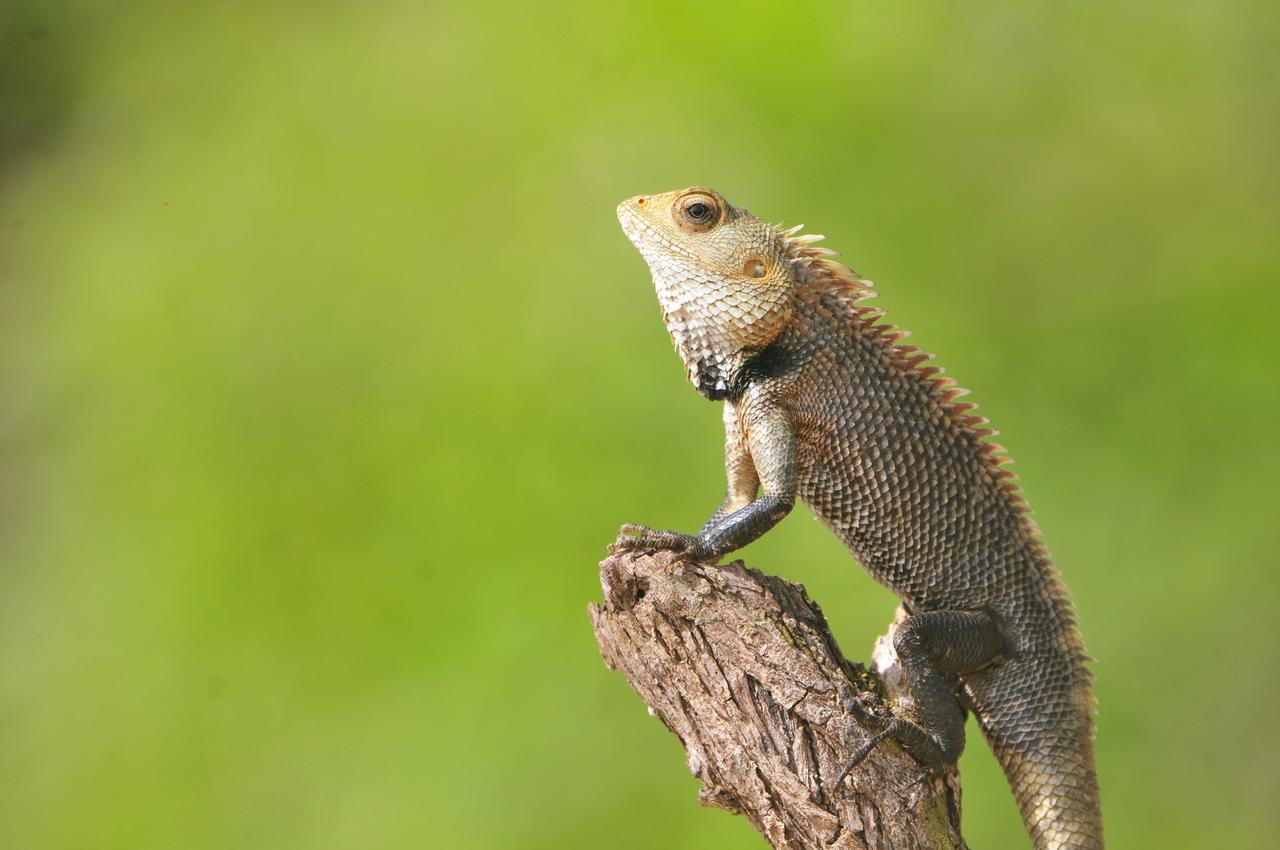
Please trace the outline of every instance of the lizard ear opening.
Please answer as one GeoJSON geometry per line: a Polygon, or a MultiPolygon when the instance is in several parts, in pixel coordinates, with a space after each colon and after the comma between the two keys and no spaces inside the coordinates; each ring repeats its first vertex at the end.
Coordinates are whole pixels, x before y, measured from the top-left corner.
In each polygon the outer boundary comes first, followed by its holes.
{"type": "Polygon", "coordinates": [[[742,268],[742,274],[747,277],[754,278],[761,278],[765,276],[767,272],[767,268],[763,259],[759,257],[752,257],[747,259],[742,268]]]}

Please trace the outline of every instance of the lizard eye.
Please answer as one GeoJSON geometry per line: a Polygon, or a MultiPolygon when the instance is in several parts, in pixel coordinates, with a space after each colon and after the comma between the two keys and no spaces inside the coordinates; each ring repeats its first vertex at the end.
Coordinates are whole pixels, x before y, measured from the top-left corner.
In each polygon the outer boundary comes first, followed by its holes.
{"type": "Polygon", "coordinates": [[[715,200],[706,195],[698,194],[684,198],[680,201],[679,208],[681,223],[687,228],[697,231],[704,231],[709,229],[719,221],[720,214],[719,206],[715,200]]]}

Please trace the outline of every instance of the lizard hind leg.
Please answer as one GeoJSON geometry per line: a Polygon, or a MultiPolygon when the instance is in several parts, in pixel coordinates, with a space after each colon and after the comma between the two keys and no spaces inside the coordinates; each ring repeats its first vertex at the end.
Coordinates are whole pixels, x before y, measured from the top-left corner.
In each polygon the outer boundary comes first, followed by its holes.
{"type": "MultiPolygon", "coordinates": [[[[877,733],[855,752],[836,780],[836,785],[883,740],[893,739],[929,769],[941,769],[954,764],[964,749],[965,714],[946,675],[973,672],[996,660],[1004,651],[1005,639],[994,619],[989,614],[960,611],[940,610],[913,615],[902,622],[894,633],[893,642],[919,722],[898,716],[882,724],[877,733]]],[[[846,710],[865,716],[852,701],[845,701],[846,710]]]]}

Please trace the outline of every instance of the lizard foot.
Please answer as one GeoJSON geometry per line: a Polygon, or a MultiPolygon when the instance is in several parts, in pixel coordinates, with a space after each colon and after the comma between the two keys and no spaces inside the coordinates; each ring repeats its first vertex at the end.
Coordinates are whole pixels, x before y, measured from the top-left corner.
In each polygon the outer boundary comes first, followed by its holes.
{"type": "Polygon", "coordinates": [[[874,731],[881,731],[888,725],[890,721],[873,713],[859,700],[855,698],[843,684],[836,684],[837,692],[842,707],[846,714],[850,715],[861,725],[874,731]]]}
{"type": "Polygon", "coordinates": [[[925,766],[927,776],[954,763],[954,756],[944,751],[937,741],[918,724],[908,719],[897,717],[885,718],[872,713],[863,703],[852,697],[843,686],[837,686],[842,708],[862,726],[875,733],[855,751],[838,775],[833,784],[836,789],[844,780],[878,745],[887,740],[896,741],[925,766]]]}
{"type": "Polygon", "coordinates": [[[842,769],[833,783],[833,787],[839,787],[847,775],[862,762],[879,743],[892,735],[891,729],[893,721],[874,714],[842,684],[837,684],[836,687],[841,706],[846,714],[850,715],[862,726],[876,733],[856,751],[842,769]]]}
{"type": "Polygon", "coordinates": [[[673,531],[652,529],[643,525],[627,523],[621,526],[617,539],[608,547],[611,554],[622,552],[640,550],[660,550],[671,551],[685,555],[692,559],[705,559],[711,554],[705,544],[695,536],[673,531]]]}
{"type": "MultiPolygon", "coordinates": [[[[988,614],[957,610],[934,610],[910,616],[899,625],[893,636],[893,646],[905,676],[914,706],[914,719],[895,717],[881,724],[880,730],[856,752],[840,775],[841,780],[882,741],[892,738],[933,774],[954,767],[964,747],[965,712],[947,676],[978,670],[998,659],[1005,650],[1006,640],[997,622],[988,614]]],[[[861,707],[842,701],[846,709],[855,714],[861,707]]]]}

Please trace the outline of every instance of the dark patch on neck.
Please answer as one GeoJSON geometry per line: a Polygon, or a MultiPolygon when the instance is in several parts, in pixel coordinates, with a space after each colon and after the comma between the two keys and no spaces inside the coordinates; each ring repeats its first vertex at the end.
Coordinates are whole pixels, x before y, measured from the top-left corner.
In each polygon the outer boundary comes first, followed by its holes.
{"type": "Polygon", "coordinates": [[[735,374],[729,384],[729,390],[724,397],[736,402],[753,384],[787,374],[800,366],[804,359],[800,354],[783,343],[782,339],[775,339],[772,343],[751,357],[735,374]]]}
{"type": "Polygon", "coordinates": [[[700,362],[696,368],[697,382],[697,391],[706,398],[713,401],[723,400],[728,396],[731,386],[718,365],[713,363],[705,362],[700,362]]]}

